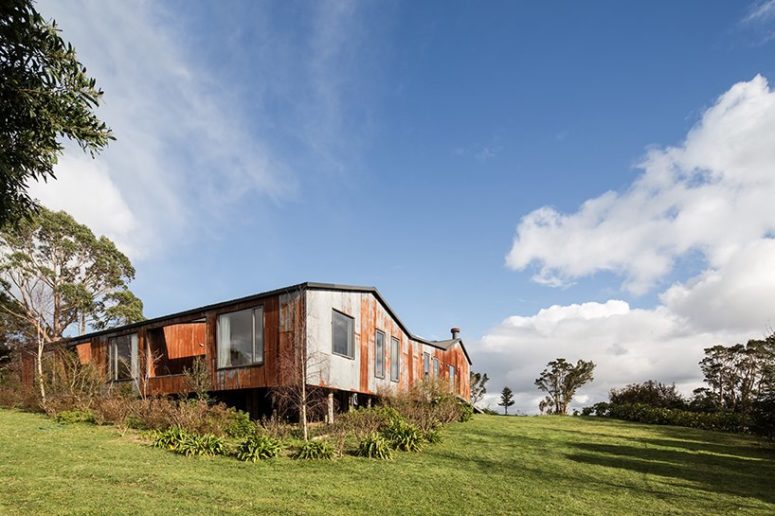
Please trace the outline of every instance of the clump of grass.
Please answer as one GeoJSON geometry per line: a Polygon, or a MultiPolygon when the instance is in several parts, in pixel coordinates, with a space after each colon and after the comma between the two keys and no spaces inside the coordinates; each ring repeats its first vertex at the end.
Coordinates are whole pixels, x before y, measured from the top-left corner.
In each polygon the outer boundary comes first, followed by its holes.
{"type": "Polygon", "coordinates": [[[333,460],[336,454],[334,447],[328,440],[315,440],[313,441],[306,441],[299,447],[294,455],[294,458],[308,460],[333,460]]]}
{"type": "Polygon", "coordinates": [[[357,455],[370,458],[384,460],[388,460],[392,458],[392,452],[388,441],[380,434],[376,433],[372,433],[360,440],[357,451],[357,455]]]}
{"type": "Polygon", "coordinates": [[[237,459],[246,462],[250,461],[254,463],[260,460],[266,460],[274,458],[279,454],[282,448],[281,442],[267,435],[255,435],[248,438],[239,445],[235,455],[237,459]]]}

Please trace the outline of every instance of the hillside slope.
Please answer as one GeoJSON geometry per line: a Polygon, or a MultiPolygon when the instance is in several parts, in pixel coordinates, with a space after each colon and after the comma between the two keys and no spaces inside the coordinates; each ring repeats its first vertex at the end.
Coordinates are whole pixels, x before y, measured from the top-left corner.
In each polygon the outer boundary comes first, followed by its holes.
{"type": "Polygon", "coordinates": [[[301,462],[283,458],[272,463],[244,464],[229,458],[202,459],[181,457],[140,444],[131,435],[121,436],[114,428],[85,425],[60,425],[42,416],[0,409],[0,513],[99,513],[110,512],[143,514],[221,512],[359,514],[385,512],[392,514],[531,513],[617,514],[712,513],[775,513],[775,449],[751,438],[686,429],[577,418],[477,416],[472,422],[452,425],[444,431],[444,442],[417,454],[402,453],[392,462],[378,462],[349,456],[330,463],[301,462]]]}

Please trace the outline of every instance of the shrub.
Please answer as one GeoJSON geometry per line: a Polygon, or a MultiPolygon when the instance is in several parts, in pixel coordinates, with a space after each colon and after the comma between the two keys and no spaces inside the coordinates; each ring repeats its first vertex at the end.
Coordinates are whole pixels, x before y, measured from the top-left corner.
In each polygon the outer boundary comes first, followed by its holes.
{"type": "Polygon", "coordinates": [[[211,377],[207,363],[205,359],[198,357],[193,360],[192,368],[185,367],[183,373],[185,377],[184,384],[187,392],[193,392],[198,400],[205,401],[209,400],[209,393],[212,389],[211,377]]]}
{"type": "Polygon", "coordinates": [[[56,422],[67,424],[78,423],[94,423],[95,421],[94,414],[90,411],[73,409],[61,412],[56,415],[56,422]]]}
{"type": "Polygon", "coordinates": [[[357,455],[365,457],[383,460],[388,460],[392,458],[392,454],[390,446],[383,436],[377,433],[372,433],[360,440],[357,451],[357,455]]]}
{"type": "Polygon", "coordinates": [[[335,456],[335,450],[333,446],[329,441],[322,440],[305,441],[297,450],[293,457],[297,459],[316,460],[332,460],[335,456]]]}
{"type": "Polygon", "coordinates": [[[189,433],[183,428],[176,426],[163,431],[157,431],[154,437],[153,444],[156,447],[169,450],[181,454],[188,456],[217,455],[223,454],[225,449],[224,443],[222,438],[209,434],[202,435],[189,433]]]}
{"type": "Polygon", "coordinates": [[[243,439],[255,434],[257,429],[256,425],[250,418],[249,414],[238,410],[234,410],[231,421],[226,428],[226,434],[231,437],[241,439],[243,439]]]}
{"type": "Polygon", "coordinates": [[[610,404],[605,402],[599,402],[591,406],[582,408],[581,415],[584,416],[591,416],[604,417],[609,416],[610,404]]]}
{"type": "Polygon", "coordinates": [[[387,407],[393,408],[405,419],[418,427],[421,431],[425,432],[439,425],[461,420],[461,413],[467,404],[463,403],[450,391],[446,383],[432,380],[425,380],[414,384],[408,391],[396,393],[392,392],[381,393],[383,401],[387,407]]]}
{"type": "Polygon", "coordinates": [[[399,450],[416,452],[422,449],[424,439],[423,435],[415,425],[402,420],[394,421],[386,428],[382,432],[391,447],[399,450]]]}
{"type": "Polygon", "coordinates": [[[724,411],[714,412],[693,412],[667,408],[653,407],[643,404],[627,404],[617,405],[611,404],[609,408],[609,417],[650,424],[657,424],[681,426],[711,430],[730,432],[744,432],[748,430],[745,419],[742,414],[724,411]]]}
{"type": "Polygon", "coordinates": [[[459,416],[458,421],[462,422],[466,422],[470,421],[473,417],[474,412],[473,410],[473,406],[467,403],[460,402],[460,412],[459,416]]]}
{"type": "Polygon", "coordinates": [[[291,436],[294,426],[283,421],[273,414],[270,418],[263,417],[260,421],[260,427],[267,435],[277,440],[286,440],[291,436]]]}
{"type": "Polygon", "coordinates": [[[282,447],[279,441],[267,435],[255,435],[248,438],[239,445],[236,452],[236,457],[240,460],[245,462],[250,461],[255,463],[259,460],[265,460],[274,458],[278,455],[282,447]]]}
{"type": "Polygon", "coordinates": [[[430,444],[437,444],[443,441],[441,433],[438,429],[433,429],[425,433],[424,437],[426,441],[430,444]]]}

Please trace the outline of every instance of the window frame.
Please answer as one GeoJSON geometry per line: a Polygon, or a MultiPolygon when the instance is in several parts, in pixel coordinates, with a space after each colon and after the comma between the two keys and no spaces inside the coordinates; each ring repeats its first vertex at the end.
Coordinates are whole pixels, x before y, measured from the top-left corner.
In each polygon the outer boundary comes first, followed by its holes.
{"type": "Polygon", "coordinates": [[[355,360],[355,341],[354,343],[355,318],[342,311],[332,308],[331,330],[332,342],[331,340],[332,345],[331,350],[332,354],[338,356],[352,360],[355,360]],[[348,352],[351,354],[343,354],[335,351],[334,326],[334,320],[335,314],[342,316],[349,320],[350,324],[350,331],[348,337],[348,352]]]}
{"type": "Polygon", "coordinates": [[[139,335],[136,331],[128,334],[116,335],[108,338],[108,381],[113,382],[122,382],[137,381],[140,375],[139,368],[139,335]],[[119,339],[128,339],[130,363],[128,364],[129,372],[129,377],[125,378],[119,378],[118,375],[120,370],[118,361],[119,357],[118,349],[119,339]]]}
{"type": "Polygon", "coordinates": [[[431,364],[430,355],[428,352],[424,352],[423,355],[423,374],[424,378],[429,378],[431,374],[431,364]]]}
{"type": "Polygon", "coordinates": [[[391,381],[396,383],[400,381],[401,367],[401,342],[397,337],[391,336],[391,362],[390,377],[391,381]],[[395,369],[396,371],[394,376],[393,367],[395,363],[395,369]],[[395,354],[394,351],[394,345],[395,347],[395,354]]]}
{"type": "Polygon", "coordinates": [[[264,364],[265,360],[265,319],[264,304],[258,305],[241,309],[218,313],[216,317],[216,370],[224,370],[260,366],[264,364]],[[221,352],[221,317],[248,311],[250,311],[252,322],[251,326],[252,352],[252,360],[249,364],[233,365],[225,365],[221,366],[220,362],[221,352]],[[257,340],[256,323],[256,311],[261,310],[261,316],[260,320],[261,324],[261,359],[256,361],[256,344],[257,340]]]}
{"type": "Polygon", "coordinates": [[[440,371],[440,367],[438,358],[434,357],[433,360],[433,378],[438,379],[440,371]]]}
{"type": "Polygon", "coordinates": [[[385,332],[380,330],[376,330],[375,335],[375,342],[374,349],[375,351],[374,374],[376,378],[383,379],[385,378],[385,344],[386,336],[385,332]],[[380,335],[382,337],[381,346],[381,353],[380,352],[377,344],[380,335]],[[381,368],[378,371],[377,361],[381,354],[381,368]]]}
{"type": "Polygon", "coordinates": [[[448,366],[448,371],[450,387],[453,392],[457,391],[456,390],[456,386],[457,370],[455,366],[451,364],[449,365],[448,366]]]}

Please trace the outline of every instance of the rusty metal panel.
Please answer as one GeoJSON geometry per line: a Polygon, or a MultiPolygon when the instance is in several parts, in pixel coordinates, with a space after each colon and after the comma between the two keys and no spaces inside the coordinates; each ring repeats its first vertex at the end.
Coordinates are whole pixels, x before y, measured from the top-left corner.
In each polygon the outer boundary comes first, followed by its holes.
{"type": "Polygon", "coordinates": [[[90,362],[91,358],[91,342],[86,342],[77,345],[76,350],[79,360],[81,364],[86,364],[90,362]]]}

